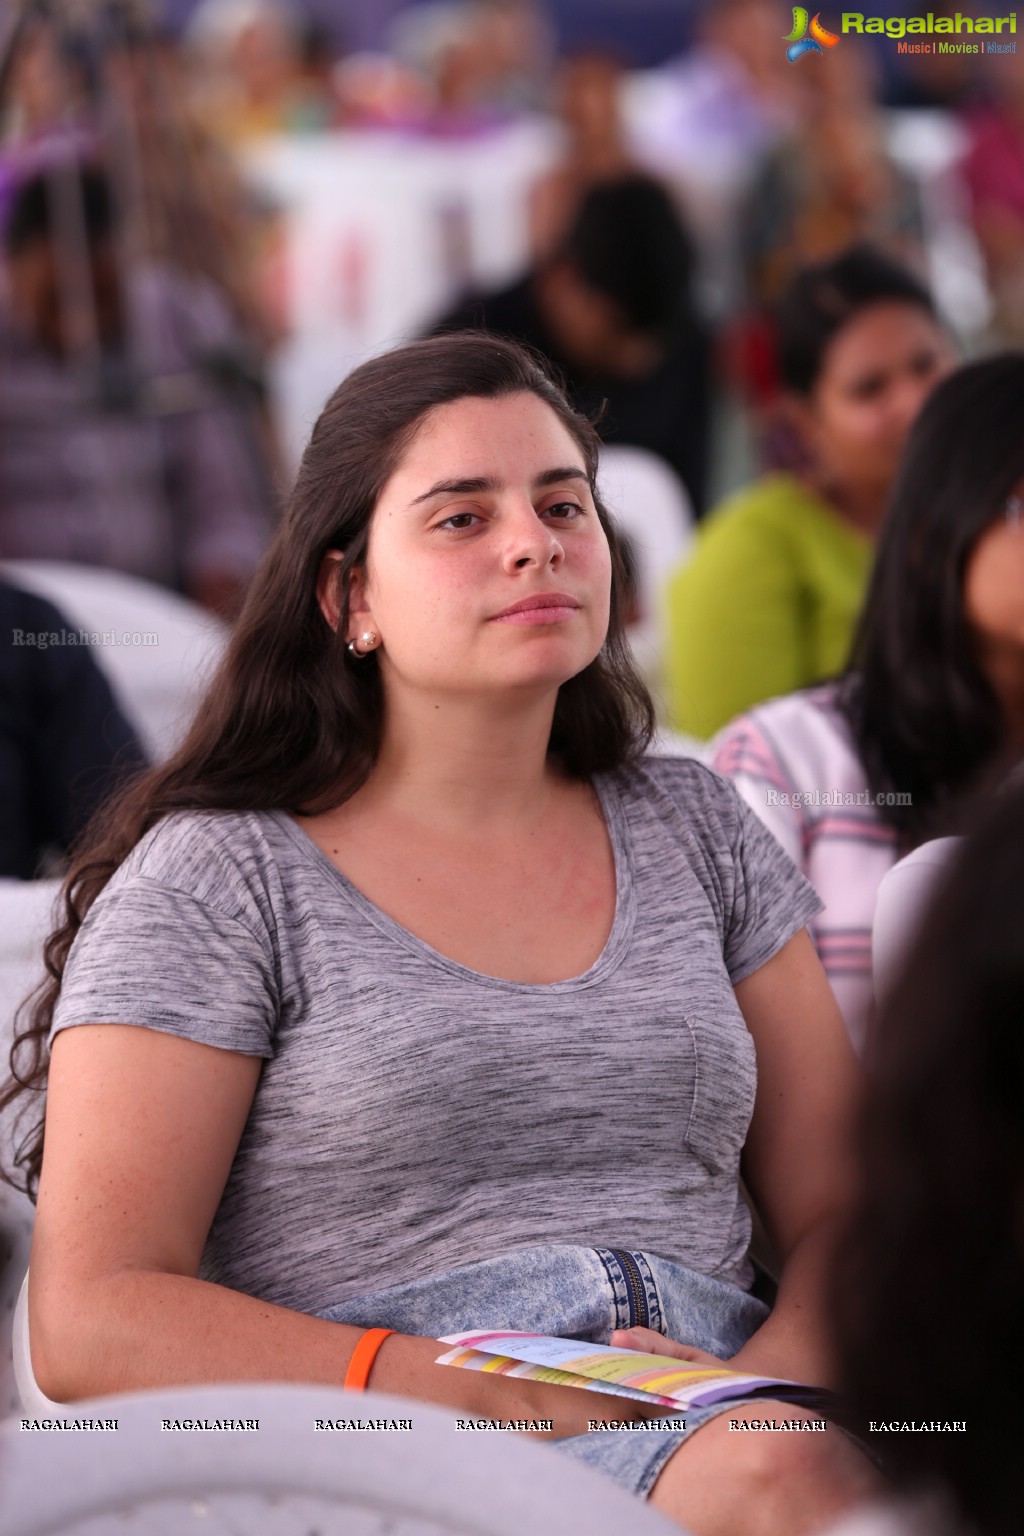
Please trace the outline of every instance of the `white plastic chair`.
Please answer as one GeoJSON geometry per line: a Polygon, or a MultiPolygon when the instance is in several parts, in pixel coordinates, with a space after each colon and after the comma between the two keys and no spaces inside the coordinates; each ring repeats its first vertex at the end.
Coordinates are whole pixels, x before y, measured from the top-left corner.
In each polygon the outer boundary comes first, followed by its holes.
{"type": "Polygon", "coordinates": [[[526,1444],[520,1435],[457,1432],[454,1415],[431,1406],[372,1393],[354,1395],[332,1388],[232,1384],[122,1395],[77,1403],[62,1416],[117,1421],[118,1430],[83,1433],[24,1432],[16,1423],[0,1428],[0,1458],[4,1471],[0,1500],[0,1526],[7,1536],[177,1536],[194,1530],[198,1536],[311,1536],[531,1536],[535,1533],[586,1531],[592,1536],[678,1536],[678,1528],[603,1477],[542,1444],[526,1444]],[[315,1431],[317,1419],[412,1419],[407,1432],[315,1431]],[[236,1432],[164,1431],[161,1422],[187,1419],[258,1420],[259,1430],[236,1432]]]}
{"type": "MultiPolygon", "coordinates": [[[[41,946],[51,927],[51,912],[61,882],[0,880],[0,1073],[6,1076],[16,1008],[43,975],[41,946]]],[[[15,1412],[19,1404],[11,1348],[16,1298],[28,1264],[35,1210],[31,1200],[0,1181],[0,1418],[15,1412]]],[[[16,1139],[17,1118],[8,1111],[0,1122],[0,1155],[9,1166],[16,1139]]]]}
{"type": "Polygon", "coordinates": [[[882,879],[877,894],[873,924],[872,949],[872,965],[876,1005],[884,1003],[900,973],[905,958],[919,931],[922,920],[961,839],[955,836],[933,840],[920,846],[893,866],[882,879]]]}
{"type": "Polygon", "coordinates": [[[61,562],[14,560],[0,563],[0,571],[6,579],[51,601],[74,627],[104,634],[113,630],[121,643],[93,645],[92,656],[109,680],[123,708],[153,759],[166,758],[177,746],[189,724],[206,682],[226,644],[227,627],[214,615],[181,596],[138,578],[96,567],[61,562]],[[123,636],[156,636],[156,643],[123,643],[123,636]]]}
{"type": "Polygon", "coordinates": [[[12,1330],[12,1359],[14,1379],[17,1393],[17,1405],[23,1414],[34,1416],[60,1415],[66,1412],[65,1406],[49,1399],[42,1391],[35,1379],[31,1357],[29,1331],[28,1298],[29,1273],[26,1269],[15,1303],[12,1330]]]}
{"type": "MultiPolygon", "coordinates": [[[[0,1421],[14,1415],[27,1406],[23,1385],[24,1368],[15,1361],[16,1346],[15,1339],[19,1326],[19,1310],[22,1305],[19,1288],[24,1285],[30,1250],[34,1220],[34,1207],[28,1199],[5,1184],[0,1186],[0,1324],[2,1328],[2,1343],[0,1347],[0,1421]]],[[[27,1349],[27,1342],[20,1347],[27,1349]]]]}
{"type": "Polygon", "coordinates": [[[657,695],[667,639],[667,583],[672,571],[688,557],[695,535],[695,516],[684,485],[669,465],[650,451],[633,446],[615,445],[601,449],[598,484],[601,497],[631,544],[638,566],[638,598],[642,616],[640,622],[630,628],[630,640],[638,665],[657,695]]]}

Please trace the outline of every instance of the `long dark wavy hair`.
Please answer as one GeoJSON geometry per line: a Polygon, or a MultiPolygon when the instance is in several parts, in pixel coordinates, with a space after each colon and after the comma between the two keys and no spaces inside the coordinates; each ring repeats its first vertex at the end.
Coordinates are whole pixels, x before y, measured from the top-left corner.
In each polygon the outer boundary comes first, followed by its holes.
{"type": "Polygon", "coordinates": [[[346,651],[349,573],[365,560],[372,514],[382,490],[427,412],[460,399],[531,393],[550,406],[580,449],[613,558],[609,631],[599,656],[558,690],[549,750],[571,776],[582,778],[634,762],[647,747],[654,729],[654,707],[624,638],[624,575],[619,540],[596,491],[599,440],[592,425],[572,409],[539,356],[510,341],[473,331],[414,342],[361,365],[335,391],[313,429],[282,524],[254,579],[226,652],[183,745],[170,760],[142,776],[100,810],[75,850],[63,888],[63,920],[44,945],[46,979],[25,1006],[29,1016],[11,1051],[11,1077],[0,1092],[0,1114],[22,1096],[39,1115],[17,1148],[14,1169],[0,1176],[35,1195],[42,1155],[42,1102],[48,1063],[46,1042],[69,950],[92,904],[132,848],[162,816],[182,810],[291,810],[312,814],[341,805],[364,784],[376,761],[382,735],[385,698],[375,655],[354,663],[346,651]],[[315,587],[325,553],[333,548],[344,552],[335,576],[342,618],[334,631],[322,616],[315,587]]]}
{"type": "Polygon", "coordinates": [[[982,534],[1004,516],[1007,500],[1024,475],[1024,351],[994,355],[959,368],[935,389],[911,430],[880,537],[866,600],[838,698],[875,797],[899,791],[910,795],[910,805],[885,807],[880,813],[899,830],[907,847],[955,827],[960,806],[1009,765],[1008,731],[1001,706],[976,657],[963,603],[967,565],[982,534]]]}
{"type": "Polygon", "coordinates": [[[860,1137],[861,1194],[835,1268],[832,1303],[843,1387],[862,1422],[967,1422],[966,1433],[880,1433],[876,1442],[901,1488],[944,1490],[976,1536],[1019,1536],[1021,1525],[1018,1416],[1019,1383],[1024,1375],[1024,1029],[1024,883],[1020,877],[1024,836],[1024,780],[1017,773],[1012,785],[985,806],[985,819],[953,861],[873,1038],[869,1092],[860,1137]]]}

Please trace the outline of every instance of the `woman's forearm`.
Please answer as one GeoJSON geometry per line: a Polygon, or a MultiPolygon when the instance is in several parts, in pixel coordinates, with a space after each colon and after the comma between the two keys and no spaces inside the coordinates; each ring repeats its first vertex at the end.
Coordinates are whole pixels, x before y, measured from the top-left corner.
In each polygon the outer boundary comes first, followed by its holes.
{"type": "MultiPolygon", "coordinates": [[[[130,1270],[81,1285],[48,1286],[30,1300],[30,1324],[33,1365],[40,1389],[56,1402],[69,1402],[90,1396],[165,1386],[221,1382],[270,1381],[340,1386],[363,1328],[324,1320],[269,1303],[199,1279],[158,1271],[130,1270]]],[[[435,1361],[445,1347],[432,1339],[398,1333],[384,1342],[370,1374],[371,1389],[439,1405],[470,1416],[507,1420],[551,1420],[555,1437],[585,1432],[587,1417],[595,1417],[594,1395],[573,1389],[438,1366],[435,1361]]]]}
{"type": "Polygon", "coordinates": [[[835,1387],[835,1371],[827,1313],[828,1278],[834,1250],[836,1226],[823,1223],[814,1227],[794,1248],[784,1265],[774,1309],[761,1327],[728,1363],[732,1367],[825,1387],[835,1387]]]}

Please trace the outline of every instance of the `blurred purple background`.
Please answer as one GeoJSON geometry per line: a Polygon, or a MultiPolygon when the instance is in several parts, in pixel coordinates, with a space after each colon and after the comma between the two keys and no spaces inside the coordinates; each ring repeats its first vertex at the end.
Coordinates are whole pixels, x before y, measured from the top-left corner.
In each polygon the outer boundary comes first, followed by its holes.
{"type": "MultiPolygon", "coordinates": [[[[548,0],[547,10],[557,29],[561,49],[572,49],[594,45],[612,48],[628,63],[640,67],[655,64],[683,50],[692,34],[693,20],[708,0],[548,0]]],[[[394,15],[409,7],[408,0],[304,0],[301,5],[292,0],[296,8],[314,20],[350,50],[381,47],[394,15]]],[[[162,0],[161,12],[172,26],[179,27],[195,8],[197,0],[162,0]]]]}

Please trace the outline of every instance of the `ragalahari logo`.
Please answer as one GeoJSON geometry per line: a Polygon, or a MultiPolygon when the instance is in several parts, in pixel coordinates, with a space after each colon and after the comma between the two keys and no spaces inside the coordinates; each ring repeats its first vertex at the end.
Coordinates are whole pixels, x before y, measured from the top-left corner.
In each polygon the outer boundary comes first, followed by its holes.
{"type": "Polygon", "coordinates": [[[793,7],[793,30],[784,39],[791,44],[787,49],[787,57],[792,64],[806,53],[822,53],[824,48],[832,48],[840,41],[840,37],[823,27],[820,22],[820,13],[816,13],[809,23],[809,12],[804,7],[793,7]]]}

